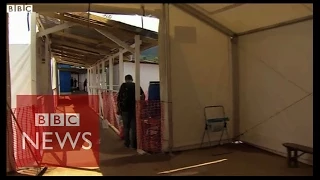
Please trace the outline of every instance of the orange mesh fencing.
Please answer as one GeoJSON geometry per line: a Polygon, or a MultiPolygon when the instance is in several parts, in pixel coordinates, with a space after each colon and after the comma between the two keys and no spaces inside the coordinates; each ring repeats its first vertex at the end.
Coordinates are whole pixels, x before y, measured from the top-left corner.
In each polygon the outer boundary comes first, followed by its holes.
{"type": "Polygon", "coordinates": [[[155,100],[149,100],[147,101],[138,101],[136,104],[136,111],[137,111],[136,115],[137,127],[138,148],[150,153],[158,153],[162,151],[163,127],[163,110],[161,101],[155,100]]]}
{"type": "Polygon", "coordinates": [[[118,134],[122,139],[123,135],[123,127],[120,119],[118,115],[117,114],[117,94],[118,93],[114,92],[106,91],[108,92],[103,92],[103,96],[102,94],[103,100],[103,111],[104,117],[109,123],[112,126],[118,131],[118,134]]]}
{"type": "MultiPolygon", "coordinates": [[[[56,153],[47,149],[43,149],[44,140],[43,132],[50,132],[50,126],[40,126],[36,125],[35,118],[35,113],[51,113],[56,111],[59,113],[66,113],[66,107],[63,105],[63,102],[69,102],[68,96],[60,96],[59,101],[59,108],[55,109],[54,106],[55,96],[47,95],[49,96],[34,96],[35,101],[33,101],[33,96],[25,95],[27,96],[17,96],[17,105],[24,104],[12,109],[12,113],[11,120],[8,124],[7,135],[11,135],[13,140],[12,144],[15,164],[17,169],[27,167],[41,168],[41,166],[50,164],[54,166],[65,166],[61,163],[78,164],[78,159],[72,159],[75,155],[70,155],[71,151],[68,152],[69,154],[68,158],[71,157],[72,160],[68,159],[68,162],[57,154],[64,151],[59,151],[56,153]]],[[[98,157],[95,149],[98,145],[94,145],[93,150],[93,159],[87,158],[90,156],[83,156],[90,160],[84,164],[92,163],[96,166],[98,157]]],[[[80,98],[79,100],[73,99],[72,106],[68,107],[67,108],[74,109],[74,105],[81,104],[87,104],[86,99],[80,98]]],[[[93,113],[88,115],[90,120],[89,126],[95,122],[94,112],[90,112],[93,113]]],[[[98,102],[98,96],[90,97],[93,102],[98,102]]],[[[98,124],[97,127],[93,132],[98,132],[98,124]]],[[[95,107],[98,107],[98,105],[91,104],[95,107]]],[[[77,111],[77,113],[80,113],[79,107],[77,111]]],[[[88,127],[88,125],[84,125],[83,127],[88,127]]],[[[55,144],[50,144],[54,147],[55,147],[55,144]]],[[[78,153],[78,151],[74,151],[72,152],[78,153]]],[[[89,167],[88,165],[83,167],[89,167]]],[[[67,156],[62,155],[66,158],[67,156]]],[[[94,140],[93,142],[98,142],[94,140]]],[[[83,96],[81,97],[88,98],[83,96]]]]}
{"type": "MultiPolygon", "coordinates": [[[[12,128],[7,129],[12,133],[7,133],[13,135],[13,145],[15,162],[17,168],[28,167],[40,167],[40,163],[42,158],[42,153],[41,149],[35,150],[35,148],[29,148],[30,143],[23,144],[22,142],[23,132],[27,134],[35,143],[36,141],[36,132],[43,131],[43,127],[36,127],[34,123],[34,116],[37,111],[38,113],[38,108],[35,106],[26,106],[24,107],[12,108],[13,115],[12,118],[12,128]]],[[[39,139],[39,143],[42,142],[41,136],[39,139]]]]}
{"type": "MultiPolygon", "coordinates": [[[[89,107],[90,107],[97,113],[99,113],[99,98],[94,97],[96,96],[90,95],[88,96],[89,100],[89,107]]],[[[95,89],[92,91],[97,91],[95,89]]]]}
{"type": "MultiPolygon", "coordinates": [[[[153,100],[147,100],[145,101],[138,101],[136,104],[136,120],[137,128],[138,148],[150,153],[158,153],[162,151],[163,125],[163,114],[162,110],[163,110],[161,101],[153,100]]],[[[108,91],[102,93],[103,101],[103,110],[104,118],[119,132],[117,132],[120,137],[123,138],[123,127],[122,123],[120,119],[116,113],[117,109],[117,93],[108,91]]]]}
{"type": "Polygon", "coordinates": [[[36,103],[32,105],[29,96],[17,96],[17,104],[22,106],[15,107],[17,108],[12,108],[12,112],[11,121],[12,121],[11,128],[8,128],[8,135],[13,135],[13,147],[15,162],[17,168],[28,167],[40,167],[43,154],[43,150],[41,145],[43,141],[43,137],[39,135],[43,132],[49,130],[44,126],[36,126],[34,121],[35,117],[35,113],[53,112],[54,108],[57,104],[56,99],[52,98],[55,96],[37,96],[35,100],[36,103]],[[38,149],[30,147],[35,145],[33,145],[27,142],[23,141],[24,137],[28,137],[40,147],[38,149]]]}

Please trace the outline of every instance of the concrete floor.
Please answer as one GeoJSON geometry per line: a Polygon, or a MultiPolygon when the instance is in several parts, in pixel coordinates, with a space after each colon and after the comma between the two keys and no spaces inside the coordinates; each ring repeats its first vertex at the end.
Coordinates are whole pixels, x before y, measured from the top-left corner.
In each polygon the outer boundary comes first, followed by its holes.
{"type": "Polygon", "coordinates": [[[313,176],[313,167],[301,164],[299,168],[288,168],[286,162],[285,158],[272,154],[244,144],[238,145],[226,145],[222,147],[188,151],[176,153],[172,156],[163,154],[155,155],[139,155],[133,150],[124,148],[121,141],[111,129],[107,129],[102,132],[100,160],[100,169],[84,170],[65,168],[49,168],[43,176],[160,176],[159,172],[167,171],[190,166],[198,165],[197,167],[166,174],[162,174],[162,176],[313,176]],[[208,165],[199,165],[200,164],[213,162],[222,159],[226,159],[225,161],[208,165]],[[212,154],[223,154],[213,156],[212,154]]]}
{"type": "Polygon", "coordinates": [[[138,155],[135,150],[125,148],[121,139],[110,129],[101,129],[100,158],[100,167],[95,169],[87,169],[57,168],[49,168],[43,176],[131,176],[216,176],[301,176],[313,176],[313,167],[301,164],[299,168],[288,168],[286,162],[285,158],[275,155],[247,145],[242,144],[238,145],[234,144],[213,148],[188,151],[177,153],[171,156],[165,154],[149,155],[138,155]],[[183,170],[179,170],[175,172],[164,174],[159,174],[160,172],[183,168],[197,165],[199,166],[183,170]],[[223,162],[213,163],[213,161],[223,160],[223,162]],[[222,154],[212,156],[212,154],[222,154]],[[207,162],[207,166],[202,164],[207,162]]]}
{"type": "Polygon", "coordinates": [[[70,175],[89,176],[157,176],[159,172],[165,171],[212,162],[217,160],[226,159],[225,161],[221,162],[188,169],[166,174],[163,176],[313,176],[313,167],[301,164],[299,168],[288,168],[286,162],[285,158],[272,154],[244,144],[238,145],[226,145],[222,147],[181,152],[171,156],[163,154],[155,155],[139,155],[133,150],[124,148],[122,142],[111,129],[105,129],[102,133],[100,160],[100,168],[97,170],[80,170],[64,168],[50,168],[43,176],[66,176],[70,175]],[[211,155],[213,154],[223,154],[221,155],[211,155]]]}

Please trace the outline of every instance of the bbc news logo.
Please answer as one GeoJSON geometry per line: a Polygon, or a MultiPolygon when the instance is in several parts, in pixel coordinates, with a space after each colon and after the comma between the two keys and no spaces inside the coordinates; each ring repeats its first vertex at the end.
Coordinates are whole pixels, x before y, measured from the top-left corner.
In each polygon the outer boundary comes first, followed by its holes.
{"type": "Polygon", "coordinates": [[[26,12],[30,13],[33,12],[33,5],[7,5],[7,13],[22,12],[26,12]]]}
{"type": "Polygon", "coordinates": [[[78,113],[36,113],[35,116],[35,126],[80,126],[80,114],[78,113]]]}
{"type": "MultiPolygon", "coordinates": [[[[36,149],[40,149],[40,143],[43,150],[52,150],[54,146],[48,146],[47,142],[48,143],[53,143],[57,141],[61,150],[66,146],[66,142],[69,140],[73,150],[75,149],[80,137],[83,141],[87,143],[87,145],[81,144],[82,149],[87,150],[92,149],[92,143],[89,137],[92,135],[91,132],[77,132],[76,136],[77,137],[73,138],[70,132],[66,132],[62,138],[61,133],[57,132],[45,131],[40,133],[36,131],[35,138],[34,142],[31,137],[25,132],[22,133],[22,149],[26,150],[26,140],[36,149]],[[40,137],[42,138],[42,142],[40,142],[40,137]]],[[[72,127],[80,127],[80,113],[35,113],[35,126],[39,127],[40,126],[59,127],[63,128],[72,127]]]]}

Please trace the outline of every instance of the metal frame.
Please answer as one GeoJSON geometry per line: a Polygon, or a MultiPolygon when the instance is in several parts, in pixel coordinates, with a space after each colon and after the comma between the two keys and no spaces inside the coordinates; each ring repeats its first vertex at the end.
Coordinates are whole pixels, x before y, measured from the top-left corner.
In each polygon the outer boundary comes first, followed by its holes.
{"type": "Polygon", "coordinates": [[[240,93],[239,86],[240,86],[239,82],[240,78],[239,67],[238,46],[238,37],[234,37],[230,39],[231,60],[232,70],[231,68],[232,78],[232,92],[233,106],[232,110],[233,126],[233,135],[235,138],[235,134],[237,137],[239,133],[240,135],[240,93]]]}
{"type": "Polygon", "coordinates": [[[212,15],[224,12],[238,7],[243,5],[246,3],[235,3],[237,4],[232,4],[228,6],[226,6],[222,8],[216,10],[212,12],[208,12],[208,14],[212,15]]]}
{"type": "Polygon", "coordinates": [[[160,18],[159,30],[161,27],[162,31],[159,31],[159,51],[160,49],[159,55],[159,59],[163,59],[163,61],[159,61],[160,81],[161,100],[164,104],[163,109],[164,126],[166,127],[164,132],[164,138],[168,139],[168,141],[164,141],[163,148],[164,152],[168,151],[171,155],[174,145],[173,123],[172,112],[172,106],[171,79],[170,46],[169,23],[170,15],[169,8],[169,4],[162,4],[162,15],[160,18]]]}
{"type": "Polygon", "coordinates": [[[210,125],[214,123],[208,123],[209,118],[208,118],[206,110],[210,108],[217,108],[222,109],[222,117],[220,118],[227,118],[227,119],[223,119],[222,123],[224,124],[221,133],[218,145],[221,145],[221,143],[225,130],[228,139],[229,141],[229,136],[228,132],[227,125],[228,117],[226,117],[225,110],[223,106],[222,105],[219,105],[215,106],[205,106],[204,109],[205,128],[203,134],[201,142],[200,147],[201,148],[204,142],[205,133],[206,134],[207,134],[209,142],[209,146],[211,146],[210,134],[210,130],[208,128],[209,124],[210,125]]]}
{"type": "Polygon", "coordinates": [[[208,15],[211,15],[223,12],[240,6],[244,4],[236,4],[224,7],[213,12],[209,12],[208,11],[207,15],[198,9],[202,9],[207,12],[207,11],[202,8],[191,4],[182,4],[176,3],[178,4],[173,4],[177,7],[196,18],[201,21],[209,25],[220,32],[230,37],[233,37],[242,36],[259,32],[276,28],[301,22],[313,19],[313,15],[308,16],[287,21],[267,26],[254,29],[239,33],[236,33],[226,27],[222,25],[218,22],[214,20],[210,17],[208,15]]]}
{"type": "Polygon", "coordinates": [[[236,33],[235,33],[231,30],[214,20],[208,16],[201,12],[195,8],[188,4],[184,4],[176,3],[177,4],[172,4],[175,6],[189,14],[201,21],[205,23],[222,33],[230,37],[232,37],[236,35],[236,33]]]}
{"type": "Polygon", "coordinates": [[[264,27],[253,29],[245,32],[239,33],[238,32],[237,36],[242,36],[251,34],[260,32],[268,30],[277,28],[289,25],[295,24],[297,23],[306,21],[311,20],[313,19],[313,15],[309,15],[311,16],[301,17],[303,18],[294,19],[292,20],[279,23],[264,27]]]}

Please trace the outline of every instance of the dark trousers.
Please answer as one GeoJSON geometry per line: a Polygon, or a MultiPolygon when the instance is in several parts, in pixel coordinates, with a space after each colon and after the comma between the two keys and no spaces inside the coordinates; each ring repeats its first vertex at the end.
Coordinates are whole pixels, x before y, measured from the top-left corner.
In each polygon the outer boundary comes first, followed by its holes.
{"type": "Polygon", "coordinates": [[[124,130],[124,136],[125,146],[130,147],[130,146],[133,148],[137,148],[136,124],[135,113],[126,112],[122,112],[121,114],[123,122],[124,130]]]}

